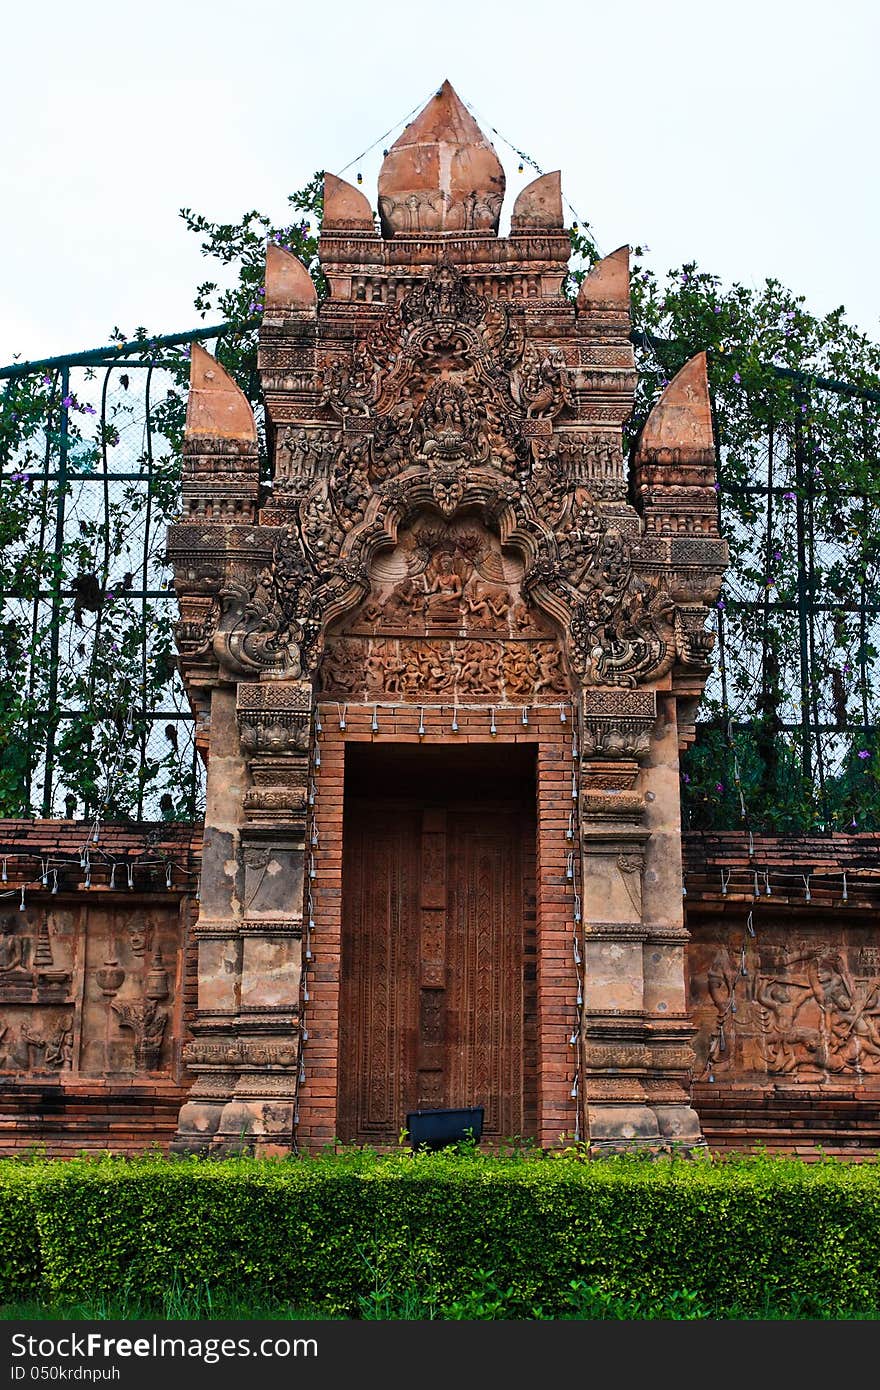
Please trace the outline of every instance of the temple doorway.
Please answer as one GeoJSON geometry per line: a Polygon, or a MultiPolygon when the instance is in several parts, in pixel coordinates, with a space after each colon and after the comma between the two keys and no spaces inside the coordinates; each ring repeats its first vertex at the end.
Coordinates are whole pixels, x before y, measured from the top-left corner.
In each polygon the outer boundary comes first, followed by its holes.
{"type": "Polygon", "coordinates": [[[345,749],[338,1134],[345,1143],[395,1144],[411,1109],[484,1106],[484,1136],[489,1142],[536,1134],[536,770],[534,745],[376,745],[350,742],[345,749]]]}

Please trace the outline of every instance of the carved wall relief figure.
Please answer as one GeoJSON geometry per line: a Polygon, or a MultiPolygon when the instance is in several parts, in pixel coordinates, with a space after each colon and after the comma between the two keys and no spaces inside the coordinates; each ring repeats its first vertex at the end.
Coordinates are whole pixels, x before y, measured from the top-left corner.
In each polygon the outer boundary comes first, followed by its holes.
{"type": "Polygon", "coordinates": [[[27,968],[27,959],[30,947],[30,938],[17,933],[17,919],[13,914],[0,915],[0,986],[20,980],[29,984],[32,982],[32,974],[27,968]]]}
{"type": "Polygon", "coordinates": [[[61,1072],[71,1069],[73,1046],[73,1026],[70,1011],[44,1007],[40,1008],[7,1008],[0,1016],[0,1070],[14,1072],[61,1072]]]}
{"type": "Polygon", "coordinates": [[[864,968],[870,959],[842,929],[831,938],[816,931],[793,942],[777,927],[761,931],[741,960],[741,948],[719,944],[712,955],[709,942],[692,944],[692,995],[702,1002],[704,988],[714,1009],[711,1016],[698,1004],[700,1031],[697,1048],[704,1069],[742,1075],[786,1076],[826,1081],[836,1076],[880,1075],[880,972],[864,968]]]}
{"type": "Polygon", "coordinates": [[[160,1007],[156,999],[148,997],[137,1003],[121,1003],[114,1001],[110,1007],[118,1017],[120,1028],[132,1030],[135,1040],[135,1066],[137,1070],[153,1071],[159,1069],[163,1041],[168,1018],[167,1010],[160,1007]]]}

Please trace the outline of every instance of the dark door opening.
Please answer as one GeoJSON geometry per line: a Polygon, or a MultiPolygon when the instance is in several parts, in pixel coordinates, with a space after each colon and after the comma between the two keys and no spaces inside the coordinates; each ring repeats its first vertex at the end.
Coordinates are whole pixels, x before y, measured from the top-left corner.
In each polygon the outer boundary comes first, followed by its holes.
{"type": "Polygon", "coordinates": [[[535,902],[536,780],[533,745],[418,746],[349,744],[346,748],[343,843],[342,970],[340,1002],[339,1135],[345,1142],[395,1144],[409,1110],[482,1105],[485,1109],[484,1139],[497,1141],[536,1133],[536,968],[535,902]]]}

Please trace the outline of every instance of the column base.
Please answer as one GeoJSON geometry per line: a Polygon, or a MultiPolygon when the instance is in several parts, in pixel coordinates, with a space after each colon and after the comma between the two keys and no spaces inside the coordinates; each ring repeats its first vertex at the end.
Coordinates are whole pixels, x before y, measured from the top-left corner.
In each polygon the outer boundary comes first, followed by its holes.
{"type": "Polygon", "coordinates": [[[697,1113],[688,1105],[588,1104],[586,1113],[588,1138],[591,1151],[597,1155],[633,1152],[661,1155],[680,1150],[692,1152],[706,1148],[697,1113]]]}

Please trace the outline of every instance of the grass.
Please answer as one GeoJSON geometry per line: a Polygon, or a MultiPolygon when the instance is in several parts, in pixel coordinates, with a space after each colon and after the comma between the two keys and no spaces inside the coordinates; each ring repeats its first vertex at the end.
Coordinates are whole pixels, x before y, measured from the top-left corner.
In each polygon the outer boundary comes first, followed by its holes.
{"type": "MultiPolygon", "coordinates": [[[[480,1271],[475,1286],[459,1295],[453,1302],[441,1306],[436,1291],[422,1282],[392,1293],[378,1286],[360,1299],[359,1319],[374,1321],[477,1320],[694,1321],[698,1320],[777,1321],[803,1320],[818,1321],[879,1320],[880,1310],[855,1309],[841,1313],[827,1311],[820,1299],[796,1300],[784,1307],[768,1305],[759,1310],[704,1307],[696,1294],[683,1289],[661,1301],[615,1296],[582,1281],[573,1281],[566,1294],[567,1311],[558,1317],[545,1313],[539,1304],[526,1304],[512,1291],[499,1288],[491,1272],[480,1271]]],[[[291,1303],[247,1289],[184,1288],[174,1283],[159,1300],[145,1299],[133,1290],[57,1306],[34,1300],[0,1305],[0,1321],[289,1321],[293,1322],[340,1320],[339,1314],[325,1312],[321,1307],[293,1307],[291,1303]]]]}

